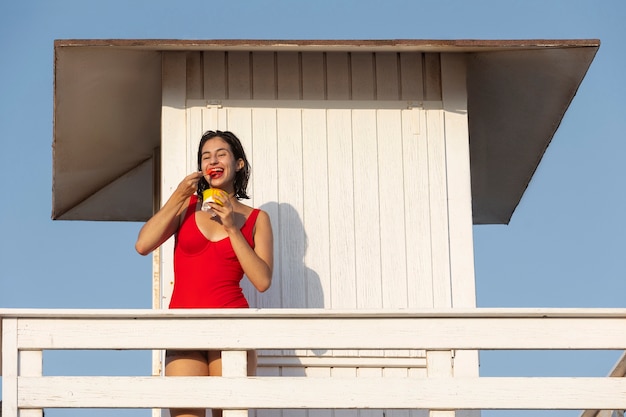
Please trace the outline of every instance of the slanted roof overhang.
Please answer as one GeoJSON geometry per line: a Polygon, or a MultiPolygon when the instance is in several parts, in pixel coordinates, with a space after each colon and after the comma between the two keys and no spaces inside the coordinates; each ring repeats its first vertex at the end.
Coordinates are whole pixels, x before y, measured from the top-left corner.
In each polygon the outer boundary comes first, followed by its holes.
{"type": "Polygon", "coordinates": [[[55,63],[52,219],[68,220],[146,221],[153,213],[153,190],[154,154],[160,143],[161,83],[161,55],[163,51],[245,50],[250,51],[372,51],[468,53],[467,81],[473,215],[474,224],[505,224],[509,222],[599,47],[599,40],[586,40],[55,40],[55,63]]]}

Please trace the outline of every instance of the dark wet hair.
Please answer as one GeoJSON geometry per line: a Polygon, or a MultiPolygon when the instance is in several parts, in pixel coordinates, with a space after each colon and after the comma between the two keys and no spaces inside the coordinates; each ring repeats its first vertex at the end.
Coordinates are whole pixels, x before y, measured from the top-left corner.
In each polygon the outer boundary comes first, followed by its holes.
{"type": "MultiPolygon", "coordinates": [[[[234,182],[235,197],[238,199],[249,199],[247,192],[247,187],[250,174],[250,165],[248,161],[242,145],[236,135],[229,131],[217,131],[208,131],[203,134],[200,141],[197,156],[198,168],[199,172],[201,169],[202,149],[205,143],[212,138],[219,137],[229,144],[235,160],[243,159],[244,163],[243,168],[236,172],[234,182]]],[[[200,199],[202,199],[202,192],[210,187],[203,175],[198,184],[198,189],[197,193],[200,199]]]]}

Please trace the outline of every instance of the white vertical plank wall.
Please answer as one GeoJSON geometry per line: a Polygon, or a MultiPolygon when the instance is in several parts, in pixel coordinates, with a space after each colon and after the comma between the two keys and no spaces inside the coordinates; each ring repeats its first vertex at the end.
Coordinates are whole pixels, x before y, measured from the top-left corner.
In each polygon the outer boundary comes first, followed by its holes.
{"type": "MultiPolygon", "coordinates": [[[[231,130],[241,138],[252,167],[248,204],[264,209],[272,219],[275,238],[275,272],[271,289],[260,295],[244,280],[244,292],[253,307],[278,307],[345,309],[471,307],[475,305],[464,55],[381,52],[325,52],[211,51],[190,53],[164,53],[162,173],[161,187],[163,202],[183,177],[195,169],[198,141],[204,130],[231,130]]],[[[426,352],[417,349],[410,351],[259,351],[260,375],[426,375],[426,352]],[[368,366],[358,369],[341,363],[346,356],[368,357],[368,366]],[[406,366],[391,365],[385,361],[401,359],[406,366]],[[287,367],[284,354],[292,358],[287,367]]],[[[173,279],[171,245],[161,251],[162,295],[156,307],[167,307],[173,279]]],[[[455,359],[455,375],[476,375],[478,368],[476,352],[455,359]]],[[[325,410],[283,410],[283,416],[328,416],[325,410]]],[[[394,417],[424,416],[424,410],[395,411],[394,417]]],[[[382,412],[371,410],[359,412],[366,417],[382,412]]],[[[358,413],[344,410],[346,416],[358,413]]]]}
{"type": "MultiPolygon", "coordinates": [[[[450,270],[452,306],[462,308],[476,307],[472,224],[469,143],[469,135],[467,110],[466,67],[463,57],[458,55],[444,54],[441,59],[442,97],[446,138],[446,155],[447,167],[449,227],[450,231],[450,270]]],[[[479,368],[478,351],[455,351],[454,377],[477,377],[479,368]]],[[[459,410],[456,415],[467,417],[481,415],[478,410],[459,410]]]]}
{"type": "MultiPolygon", "coordinates": [[[[160,183],[161,207],[165,203],[183,178],[191,172],[187,168],[189,164],[189,149],[190,145],[187,139],[187,115],[185,110],[187,91],[187,55],[181,52],[164,53],[162,66],[163,76],[162,88],[161,143],[161,174],[160,183]]],[[[160,247],[154,259],[160,264],[154,267],[160,274],[160,294],[156,294],[159,298],[152,301],[155,308],[168,308],[174,281],[173,272],[173,253],[174,241],[172,237],[160,247]]],[[[153,373],[164,373],[163,352],[155,351],[153,357],[153,373]]],[[[154,409],[152,415],[156,417],[161,415],[169,416],[169,411],[154,409]]]]}

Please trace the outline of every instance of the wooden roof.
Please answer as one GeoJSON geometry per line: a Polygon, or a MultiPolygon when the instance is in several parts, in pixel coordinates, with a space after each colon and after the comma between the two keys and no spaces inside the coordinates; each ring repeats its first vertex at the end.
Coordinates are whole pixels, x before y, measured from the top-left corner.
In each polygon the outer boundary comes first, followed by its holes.
{"type": "Polygon", "coordinates": [[[468,53],[468,107],[472,184],[473,218],[475,224],[504,224],[508,223],[589,67],[600,45],[599,40],[56,40],[55,45],[53,192],[52,218],[64,220],[101,220],[146,221],[152,214],[152,156],[160,141],[161,83],[161,55],[162,51],[225,50],[274,51],[378,51],[468,53]]]}

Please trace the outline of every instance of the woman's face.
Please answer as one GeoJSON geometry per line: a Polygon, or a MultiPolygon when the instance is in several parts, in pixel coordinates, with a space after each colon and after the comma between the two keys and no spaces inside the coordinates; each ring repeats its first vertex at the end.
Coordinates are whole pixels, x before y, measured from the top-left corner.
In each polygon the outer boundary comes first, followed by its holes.
{"type": "Polygon", "coordinates": [[[244,161],[241,159],[236,160],[232,152],[230,145],[220,137],[215,137],[206,141],[201,150],[201,169],[206,180],[212,188],[218,188],[230,193],[234,192],[234,181],[236,173],[243,167],[244,161]]]}

